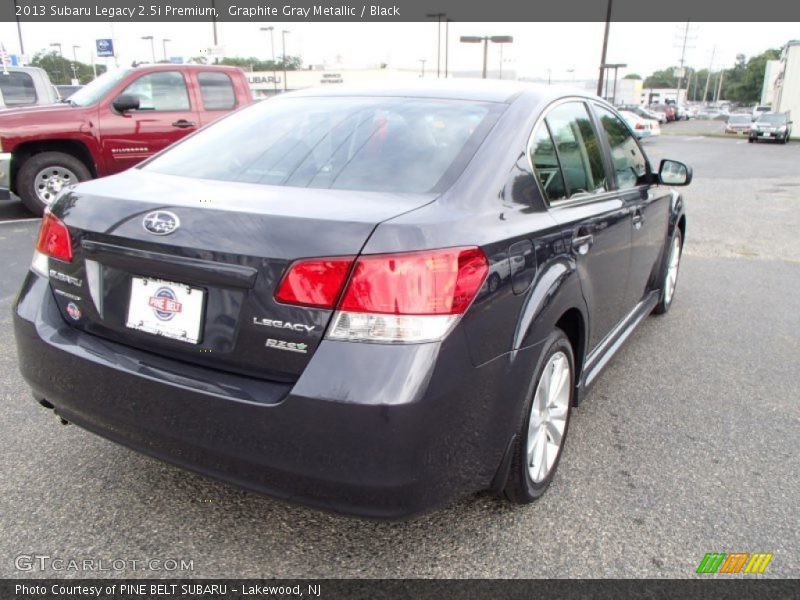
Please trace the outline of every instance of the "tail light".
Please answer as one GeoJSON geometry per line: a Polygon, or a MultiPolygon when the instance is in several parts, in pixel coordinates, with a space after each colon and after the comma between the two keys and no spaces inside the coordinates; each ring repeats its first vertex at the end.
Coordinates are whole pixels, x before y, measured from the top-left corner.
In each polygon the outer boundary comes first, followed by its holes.
{"type": "MultiPolygon", "coordinates": [[[[36,245],[36,253],[41,255],[58,259],[69,263],[73,257],[71,240],[69,232],[65,224],[47,210],[43,217],[38,238],[36,245]]],[[[33,262],[36,263],[36,255],[33,262]]]]}
{"type": "Polygon", "coordinates": [[[639,122],[638,121],[635,125],[635,129],[640,130],[644,129],[645,128],[643,123],[639,122]]]}
{"type": "Polygon", "coordinates": [[[352,259],[321,259],[293,264],[276,293],[276,299],[286,303],[337,309],[328,333],[330,339],[392,343],[415,343],[440,340],[448,333],[476,296],[488,272],[488,262],[481,249],[470,247],[381,255],[367,255],[352,259]],[[352,272],[346,286],[342,286],[352,264],[352,272]],[[305,295],[296,293],[298,289],[306,290],[305,295]]]}

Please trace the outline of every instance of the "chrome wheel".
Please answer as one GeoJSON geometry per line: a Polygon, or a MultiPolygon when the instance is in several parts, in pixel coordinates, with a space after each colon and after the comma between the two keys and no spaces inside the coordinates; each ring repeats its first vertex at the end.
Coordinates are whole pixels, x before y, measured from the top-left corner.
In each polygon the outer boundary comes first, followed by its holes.
{"type": "Polygon", "coordinates": [[[534,483],[540,483],[548,477],[556,461],[566,428],[572,381],[571,370],[569,360],[564,352],[558,351],[551,356],[543,371],[537,386],[532,404],[528,427],[526,453],[529,476],[534,483]]]}
{"type": "Polygon", "coordinates": [[[671,302],[674,292],[676,286],[679,268],[681,249],[679,236],[675,236],[672,243],[664,286],[664,303],[667,304],[671,302]]]}
{"type": "Polygon", "coordinates": [[[38,172],[34,179],[34,189],[39,200],[46,205],[50,205],[56,198],[62,189],[66,186],[77,183],[79,180],[74,172],[62,166],[50,166],[38,172]]]}

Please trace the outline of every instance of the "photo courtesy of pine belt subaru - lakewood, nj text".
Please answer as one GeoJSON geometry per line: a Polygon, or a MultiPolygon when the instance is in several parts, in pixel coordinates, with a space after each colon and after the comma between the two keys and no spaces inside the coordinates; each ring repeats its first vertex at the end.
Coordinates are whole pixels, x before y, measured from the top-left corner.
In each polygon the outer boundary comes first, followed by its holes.
{"type": "Polygon", "coordinates": [[[146,454],[263,493],[355,515],[383,518],[403,518],[489,488],[520,504],[536,500],[551,483],[563,449],[572,410],[625,339],[649,313],[666,313],[674,297],[686,224],[682,197],[670,187],[689,184],[693,173],[685,164],[664,159],[656,170],[619,114],[599,98],[513,82],[445,82],[402,87],[321,89],[289,93],[232,113],[132,169],[65,189],[45,213],[33,260],[13,311],[21,370],[36,399],[67,421],[146,454]]]}

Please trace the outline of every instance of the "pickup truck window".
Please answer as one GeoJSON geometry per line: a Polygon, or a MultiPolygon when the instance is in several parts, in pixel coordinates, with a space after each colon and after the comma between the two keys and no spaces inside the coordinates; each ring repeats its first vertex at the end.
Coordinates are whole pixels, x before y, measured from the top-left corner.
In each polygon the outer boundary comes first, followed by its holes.
{"type": "Polygon", "coordinates": [[[22,72],[16,72],[12,71],[5,74],[0,73],[0,90],[4,99],[6,106],[15,106],[35,104],[37,99],[34,83],[32,78],[29,74],[22,72]]]}
{"type": "Polygon", "coordinates": [[[184,111],[190,109],[190,104],[187,87],[183,76],[180,72],[166,71],[160,71],[141,76],[126,88],[123,93],[137,96],[140,101],[139,111],[184,111]]]}
{"type": "Polygon", "coordinates": [[[232,110],[236,105],[236,95],[231,78],[226,73],[214,72],[200,72],[198,75],[198,82],[200,87],[203,105],[204,110],[232,110]]]}
{"type": "Polygon", "coordinates": [[[104,73],[72,95],[69,99],[70,104],[83,107],[94,105],[105,97],[112,88],[113,88],[130,73],[131,69],[121,69],[104,73]]]}

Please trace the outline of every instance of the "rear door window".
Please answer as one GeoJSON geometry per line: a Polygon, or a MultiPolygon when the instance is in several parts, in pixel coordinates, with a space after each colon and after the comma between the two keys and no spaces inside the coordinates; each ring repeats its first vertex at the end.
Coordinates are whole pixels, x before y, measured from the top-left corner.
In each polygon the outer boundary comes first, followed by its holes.
{"type": "Polygon", "coordinates": [[[15,106],[35,104],[37,100],[34,82],[32,78],[28,73],[11,71],[6,74],[0,73],[0,87],[6,106],[15,106]]]}
{"type": "Polygon", "coordinates": [[[587,107],[582,101],[563,103],[551,110],[545,119],[553,140],[562,171],[568,199],[580,194],[590,194],[607,190],[605,169],[599,139],[591,122],[587,107]]]}
{"type": "Polygon", "coordinates": [[[200,72],[197,77],[201,93],[204,110],[212,111],[219,110],[230,110],[236,107],[236,96],[232,80],[228,74],[219,72],[200,72]]]}
{"type": "Polygon", "coordinates": [[[529,151],[532,166],[548,201],[556,201],[565,199],[567,195],[563,177],[552,138],[545,123],[540,123],[535,132],[530,144],[529,151]]]}

